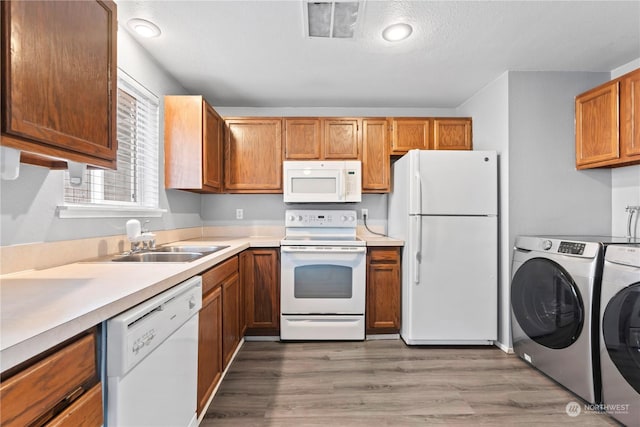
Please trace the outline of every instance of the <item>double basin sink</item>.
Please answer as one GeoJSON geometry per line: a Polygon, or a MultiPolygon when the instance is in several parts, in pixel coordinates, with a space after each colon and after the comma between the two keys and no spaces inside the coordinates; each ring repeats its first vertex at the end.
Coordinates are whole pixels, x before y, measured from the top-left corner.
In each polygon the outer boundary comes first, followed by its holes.
{"type": "Polygon", "coordinates": [[[229,247],[230,246],[213,246],[205,245],[201,246],[191,245],[186,246],[164,246],[153,249],[145,250],[141,252],[137,252],[115,257],[110,261],[117,262],[189,262],[211,254],[229,247]]]}

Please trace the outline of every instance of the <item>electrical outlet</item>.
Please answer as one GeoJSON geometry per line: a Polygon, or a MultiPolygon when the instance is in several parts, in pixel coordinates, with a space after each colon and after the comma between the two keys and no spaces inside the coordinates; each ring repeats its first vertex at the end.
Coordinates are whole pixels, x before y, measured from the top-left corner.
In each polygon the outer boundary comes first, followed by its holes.
{"type": "Polygon", "coordinates": [[[363,218],[366,217],[368,217],[368,209],[364,208],[362,209],[361,210],[361,214],[363,218]]]}
{"type": "Polygon", "coordinates": [[[236,209],[236,219],[243,219],[244,213],[243,209],[236,209]]]}

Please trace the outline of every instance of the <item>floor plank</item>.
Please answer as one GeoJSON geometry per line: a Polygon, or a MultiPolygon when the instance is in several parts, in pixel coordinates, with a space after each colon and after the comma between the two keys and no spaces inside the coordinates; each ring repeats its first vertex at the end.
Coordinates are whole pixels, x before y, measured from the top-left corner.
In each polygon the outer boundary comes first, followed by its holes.
{"type": "Polygon", "coordinates": [[[513,355],[508,355],[494,347],[409,347],[399,340],[377,340],[360,342],[313,342],[291,343],[269,342],[245,342],[220,387],[200,425],[204,427],[225,426],[365,426],[370,427],[436,425],[459,426],[482,425],[550,425],[617,426],[616,422],[605,414],[584,410],[576,417],[569,417],[564,409],[569,402],[579,402],[584,409],[584,403],[560,386],[513,355]]]}

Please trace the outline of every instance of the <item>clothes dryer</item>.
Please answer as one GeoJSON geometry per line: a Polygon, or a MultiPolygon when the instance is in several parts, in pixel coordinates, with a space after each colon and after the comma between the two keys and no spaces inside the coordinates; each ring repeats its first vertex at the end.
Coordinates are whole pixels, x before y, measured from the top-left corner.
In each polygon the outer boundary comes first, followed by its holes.
{"type": "Polygon", "coordinates": [[[606,253],[603,273],[601,297],[600,349],[603,407],[612,417],[629,426],[640,426],[640,245],[634,246],[609,246],[606,253]]]}
{"type": "Polygon", "coordinates": [[[511,304],[513,347],[516,354],[527,362],[589,403],[600,403],[600,380],[598,342],[599,296],[605,247],[612,243],[625,243],[627,239],[596,236],[521,236],[516,239],[512,265],[511,304]]]}

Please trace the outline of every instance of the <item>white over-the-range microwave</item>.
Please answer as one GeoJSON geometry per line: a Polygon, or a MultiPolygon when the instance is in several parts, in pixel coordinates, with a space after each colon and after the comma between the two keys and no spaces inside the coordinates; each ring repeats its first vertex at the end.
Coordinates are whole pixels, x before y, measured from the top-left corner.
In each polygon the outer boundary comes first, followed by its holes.
{"type": "Polygon", "coordinates": [[[284,189],[284,203],[328,203],[361,202],[361,161],[283,161],[284,189]]]}

